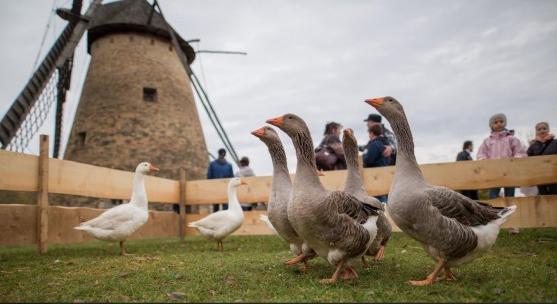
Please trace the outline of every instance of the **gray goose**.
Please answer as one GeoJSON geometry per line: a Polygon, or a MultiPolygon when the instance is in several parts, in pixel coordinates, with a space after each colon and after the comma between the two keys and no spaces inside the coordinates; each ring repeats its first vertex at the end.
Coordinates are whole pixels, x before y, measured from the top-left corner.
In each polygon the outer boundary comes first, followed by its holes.
{"type": "Polygon", "coordinates": [[[494,207],[482,202],[472,200],[448,188],[430,185],[425,180],[415,158],[412,134],[402,106],[397,100],[391,97],[367,99],[366,102],[376,108],[382,115],[386,117],[392,127],[397,139],[398,153],[394,178],[389,194],[389,203],[387,207],[392,218],[398,227],[413,238],[421,242],[427,253],[436,261],[436,265],[432,273],[423,280],[408,282],[414,285],[430,285],[435,281],[439,273],[443,268],[447,280],[455,280],[450,268],[473,260],[489,250],[496,240],[501,226],[516,209],[516,206],[504,207],[494,207]]]}
{"type": "MultiPolygon", "coordinates": [[[[352,267],[353,262],[358,261],[369,247],[376,234],[376,224],[378,213],[378,208],[360,201],[353,196],[341,191],[329,191],[325,189],[318,178],[312,139],[306,124],[301,118],[293,114],[286,114],[279,117],[267,120],[267,122],[278,127],[292,139],[296,152],[297,160],[296,177],[293,184],[292,195],[287,208],[288,218],[295,230],[308,246],[320,256],[336,267],[334,273],[331,278],[321,280],[322,283],[336,283],[342,271],[344,279],[356,278],[357,274],[352,267]]],[[[307,247],[303,247],[303,253],[308,256],[307,247]]]]}
{"type": "MultiPolygon", "coordinates": [[[[302,251],[303,241],[296,232],[288,219],[287,210],[287,206],[291,195],[292,185],[287,165],[287,161],[283,145],[276,131],[270,127],[266,126],[253,131],[251,134],[259,138],[268,148],[271,158],[273,166],[273,176],[271,190],[268,203],[268,218],[273,227],[284,240],[289,243],[291,251],[299,258],[291,259],[285,263],[289,265],[295,264],[299,261],[305,263],[301,270],[304,271],[307,267],[306,259],[311,258],[305,256],[302,251]]],[[[311,252],[313,256],[316,254],[311,252]]]]}
{"type": "MultiPolygon", "coordinates": [[[[361,166],[358,155],[358,144],[352,129],[347,128],[343,132],[343,138],[342,143],[347,165],[347,176],[344,191],[355,196],[358,199],[382,209],[383,209],[383,205],[379,200],[372,196],[369,196],[364,187],[363,183],[363,179],[360,172],[361,166]]],[[[392,230],[391,226],[384,212],[380,210],[377,222],[377,234],[366,254],[373,256],[376,261],[381,260],[384,256],[385,245],[386,245],[390,238],[392,230]]],[[[362,261],[364,266],[368,266],[364,256],[362,256],[362,261]]]]}

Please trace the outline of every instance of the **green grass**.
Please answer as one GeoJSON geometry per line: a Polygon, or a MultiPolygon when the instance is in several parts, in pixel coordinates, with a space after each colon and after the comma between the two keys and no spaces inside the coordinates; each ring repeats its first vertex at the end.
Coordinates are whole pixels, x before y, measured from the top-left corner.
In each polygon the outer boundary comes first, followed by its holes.
{"type": "Polygon", "coordinates": [[[483,258],[454,270],[457,282],[441,282],[425,287],[413,287],[404,282],[410,279],[423,279],[432,269],[433,263],[418,243],[401,233],[395,233],[386,251],[385,259],[379,263],[373,263],[370,269],[356,268],[360,276],[356,281],[341,282],[333,286],[319,284],[319,279],[330,276],[334,269],[319,258],[311,262],[312,267],[306,275],[298,272],[296,268],[284,266],[282,262],[291,257],[285,244],[275,236],[243,236],[231,237],[225,241],[225,253],[216,252],[214,243],[200,237],[188,237],[184,245],[175,239],[130,241],[127,250],[137,255],[124,257],[117,256],[117,244],[98,242],[83,244],[51,246],[47,254],[39,256],[34,247],[0,247],[0,302],[57,301],[71,302],[76,301],[154,301],[158,302],[179,301],[210,302],[260,301],[281,302],[353,302],[357,301],[378,302],[434,301],[445,302],[553,302],[557,301],[557,229],[524,229],[516,237],[503,230],[494,248],[483,258]]]}

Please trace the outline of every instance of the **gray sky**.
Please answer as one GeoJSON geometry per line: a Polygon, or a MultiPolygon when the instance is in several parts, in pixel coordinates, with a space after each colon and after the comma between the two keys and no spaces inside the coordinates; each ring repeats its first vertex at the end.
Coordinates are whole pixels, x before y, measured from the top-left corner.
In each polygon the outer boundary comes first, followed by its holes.
{"type": "MultiPolygon", "coordinates": [[[[355,130],[360,143],[368,141],[363,119],[374,110],[362,101],[366,98],[388,95],[396,97],[404,106],[414,135],[417,158],[420,163],[453,161],[464,140],[471,139],[477,148],[489,133],[488,120],[493,113],[504,112],[509,120],[508,128],[515,129],[522,142],[533,137],[535,122],[548,121],[553,129],[557,128],[557,1],[502,1],[271,1],[239,0],[234,1],[198,0],[193,1],[159,0],[168,22],[186,39],[201,38],[201,43],[193,48],[249,52],[247,56],[199,54],[192,68],[202,80],[238,154],[250,157],[254,171],[259,175],[271,175],[271,163],[265,145],[248,133],[263,125],[266,119],[290,112],[300,115],[308,123],[315,143],[319,143],[326,121],[337,121],[355,130]]],[[[52,19],[42,54],[49,48],[65,23],[52,14],[53,1],[27,0],[0,2],[0,64],[0,114],[4,114],[31,74],[46,24],[52,19]]],[[[69,131],[89,59],[83,43],[79,47],[64,123],[66,136],[69,131]]],[[[208,147],[213,154],[222,146],[200,105],[199,110],[208,147]]],[[[295,157],[290,140],[282,135],[286,147],[291,171],[295,169],[295,157]]],[[[50,119],[40,131],[52,134],[53,124],[50,119]]],[[[29,153],[37,153],[37,139],[29,146],[29,153]]],[[[70,0],[55,0],[55,6],[69,5],[70,0]]]]}

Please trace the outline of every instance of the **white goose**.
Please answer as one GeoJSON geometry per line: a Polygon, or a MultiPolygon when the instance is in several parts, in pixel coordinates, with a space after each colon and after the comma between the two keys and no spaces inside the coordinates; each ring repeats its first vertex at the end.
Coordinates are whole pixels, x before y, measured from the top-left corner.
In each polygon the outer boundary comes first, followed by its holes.
{"type": "Polygon", "coordinates": [[[148,201],[144,181],[144,177],[148,172],[159,171],[159,169],[146,162],[142,162],[136,168],[133,180],[132,194],[129,203],[119,205],[104,212],[96,218],[85,222],[73,229],[82,230],[93,237],[101,240],[114,242],[119,240],[120,246],[120,255],[126,255],[124,245],[124,241],[147,222],[148,218],[148,201]]]}
{"type": "Polygon", "coordinates": [[[237,187],[241,185],[248,185],[239,178],[232,178],[228,185],[228,209],[215,212],[197,221],[189,223],[188,227],[196,228],[201,235],[217,241],[217,250],[223,251],[223,245],[222,240],[235,231],[240,227],[244,220],[244,217],[242,209],[237,197],[237,187]]]}

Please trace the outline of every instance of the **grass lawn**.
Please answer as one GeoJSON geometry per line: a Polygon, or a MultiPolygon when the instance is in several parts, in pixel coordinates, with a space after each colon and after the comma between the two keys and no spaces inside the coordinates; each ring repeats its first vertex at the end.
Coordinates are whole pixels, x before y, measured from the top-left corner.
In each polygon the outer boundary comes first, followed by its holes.
{"type": "Polygon", "coordinates": [[[126,249],[136,256],[119,257],[117,244],[98,242],[84,244],[51,246],[47,254],[39,256],[34,246],[0,247],[0,301],[18,302],[55,301],[110,301],[115,302],[146,301],[243,302],[248,301],[293,302],[353,302],[357,301],[376,302],[427,301],[450,302],[538,302],[557,301],[557,229],[525,229],[515,236],[503,230],[494,248],[483,258],[454,270],[457,282],[442,282],[426,287],[413,287],[404,282],[410,279],[423,279],[433,269],[433,263],[418,243],[402,233],[395,233],[389,244],[383,262],[372,263],[371,269],[356,268],[360,276],[356,281],[341,282],[332,286],[320,284],[318,279],[331,276],[333,268],[320,259],[311,260],[312,267],[307,274],[300,274],[295,267],[285,267],[282,262],[291,257],[285,243],[275,236],[234,236],[224,241],[225,253],[216,252],[214,243],[200,237],[188,237],[185,243],[170,239],[131,241],[126,249]]]}

